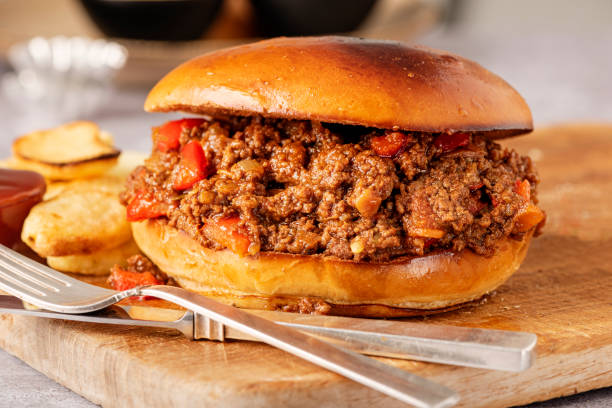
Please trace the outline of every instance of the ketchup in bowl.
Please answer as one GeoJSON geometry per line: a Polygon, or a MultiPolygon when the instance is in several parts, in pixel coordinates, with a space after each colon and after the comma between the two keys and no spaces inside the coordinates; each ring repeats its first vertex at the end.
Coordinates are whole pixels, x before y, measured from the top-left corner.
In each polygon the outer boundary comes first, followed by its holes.
{"type": "Polygon", "coordinates": [[[44,179],[40,174],[31,171],[0,169],[0,243],[9,247],[13,247],[20,240],[20,236],[23,223],[31,208],[36,204],[41,201],[46,189],[46,184],[44,179]]]}

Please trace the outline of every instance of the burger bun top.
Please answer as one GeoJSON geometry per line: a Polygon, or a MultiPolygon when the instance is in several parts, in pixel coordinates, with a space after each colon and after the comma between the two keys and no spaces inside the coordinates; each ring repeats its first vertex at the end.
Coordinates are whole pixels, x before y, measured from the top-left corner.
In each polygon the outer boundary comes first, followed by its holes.
{"type": "Polygon", "coordinates": [[[532,131],[532,115],[523,98],[507,82],[474,62],[450,53],[421,47],[413,47],[397,42],[329,36],[317,37],[277,38],[212,52],[188,61],[167,74],[150,92],[145,103],[145,110],[152,112],[180,111],[206,115],[262,115],[268,117],[308,120],[389,129],[426,132],[480,132],[488,138],[506,137],[532,131]]]}

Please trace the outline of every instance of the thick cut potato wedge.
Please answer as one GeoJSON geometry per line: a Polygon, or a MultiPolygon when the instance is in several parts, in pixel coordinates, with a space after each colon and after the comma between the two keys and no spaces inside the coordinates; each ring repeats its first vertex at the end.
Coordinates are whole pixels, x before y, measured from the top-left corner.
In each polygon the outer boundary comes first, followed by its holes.
{"type": "Polygon", "coordinates": [[[136,254],[140,254],[140,251],[133,239],[115,248],[107,249],[96,252],[86,255],[72,255],[56,257],[52,256],[47,257],[47,262],[49,266],[59,271],[68,272],[85,275],[105,275],[109,274],[110,268],[116,264],[126,267],[126,259],[131,256],[136,254]]]}
{"type": "Polygon", "coordinates": [[[125,208],[120,204],[116,193],[105,191],[84,191],[69,189],[56,196],[33,207],[25,221],[22,232],[22,240],[42,257],[75,255],[80,254],[90,254],[103,250],[119,246],[131,239],[131,232],[129,224],[126,220],[125,208]]]}
{"type": "Polygon", "coordinates": [[[36,171],[42,174],[45,178],[53,180],[68,180],[96,176],[104,173],[117,163],[120,151],[112,146],[112,138],[100,130],[94,122],[79,121],[70,123],[56,128],[29,133],[15,140],[13,144],[13,154],[17,167],[36,171]]]}

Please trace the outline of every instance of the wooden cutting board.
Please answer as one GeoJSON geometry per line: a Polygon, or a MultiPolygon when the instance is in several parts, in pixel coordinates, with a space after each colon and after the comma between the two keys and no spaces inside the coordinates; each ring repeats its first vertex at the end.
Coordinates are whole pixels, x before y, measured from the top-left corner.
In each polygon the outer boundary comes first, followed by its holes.
{"type": "MultiPolygon", "coordinates": [[[[494,294],[475,305],[436,316],[415,319],[423,322],[533,332],[538,335],[537,360],[532,368],[520,374],[388,359],[384,361],[444,384],[458,391],[464,407],[497,407],[523,404],[612,385],[612,126],[594,125],[567,125],[539,130],[533,135],[504,142],[535,158],[541,176],[540,205],[549,213],[544,235],[534,241],[523,267],[494,294]]],[[[398,402],[266,345],[244,342],[191,342],[172,332],[96,325],[0,315],[0,346],[51,378],[104,407],[161,407],[218,406],[255,408],[277,406],[300,407],[343,407],[402,406],[398,402]]]]}

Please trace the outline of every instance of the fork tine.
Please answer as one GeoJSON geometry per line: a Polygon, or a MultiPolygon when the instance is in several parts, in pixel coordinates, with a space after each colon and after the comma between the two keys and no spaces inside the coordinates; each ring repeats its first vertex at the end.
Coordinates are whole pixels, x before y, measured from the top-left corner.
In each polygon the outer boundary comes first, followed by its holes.
{"type": "Polygon", "coordinates": [[[56,293],[60,291],[62,287],[67,287],[64,283],[48,278],[44,275],[34,273],[28,268],[26,268],[16,262],[7,259],[0,254],[0,270],[7,279],[18,280],[23,285],[42,291],[42,293],[54,292],[56,293]]]}
{"type": "Polygon", "coordinates": [[[1,268],[0,271],[0,288],[14,295],[25,291],[30,293],[35,296],[40,296],[45,297],[47,294],[35,288],[34,288],[4,272],[1,268]]]}
{"type": "Polygon", "coordinates": [[[46,285],[57,288],[66,287],[83,287],[88,286],[83,282],[63,274],[9,249],[3,245],[0,244],[0,261],[10,262],[13,266],[12,268],[20,275],[25,275],[23,269],[19,269],[19,267],[26,269],[29,277],[35,281],[40,280],[44,281],[46,285]]]}
{"type": "Polygon", "coordinates": [[[9,249],[0,244],[0,288],[19,298],[42,308],[64,313],[85,313],[103,308],[131,295],[128,291],[119,292],[86,283],[70,277],[32,260],[9,249]]]}

